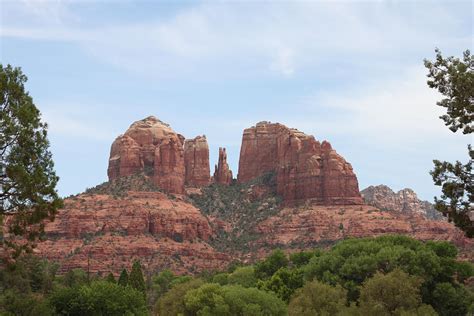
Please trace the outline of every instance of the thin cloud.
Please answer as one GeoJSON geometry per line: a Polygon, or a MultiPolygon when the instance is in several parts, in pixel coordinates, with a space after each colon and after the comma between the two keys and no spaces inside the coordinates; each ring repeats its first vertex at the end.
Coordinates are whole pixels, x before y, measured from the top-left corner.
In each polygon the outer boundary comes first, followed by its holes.
{"type": "Polygon", "coordinates": [[[459,28],[458,22],[450,16],[450,10],[443,10],[436,4],[412,6],[419,13],[416,17],[396,11],[397,7],[387,2],[374,3],[371,7],[362,3],[344,2],[331,3],[317,2],[278,3],[270,5],[248,4],[203,4],[181,10],[178,14],[165,20],[121,23],[120,25],[108,24],[90,29],[69,21],[81,21],[80,16],[73,15],[67,7],[71,4],[57,1],[51,4],[52,9],[48,9],[48,2],[43,2],[32,9],[30,1],[26,7],[16,6],[12,12],[33,12],[36,18],[31,25],[17,26],[10,17],[3,25],[0,36],[63,41],[68,41],[76,44],[89,54],[103,61],[131,71],[162,77],[184,74],[202,75],[208,73],[224,74],[243,72],[267,73],[290,77],[309,68],[324,65],[330,61],[360,57],[361,64],[374,57],[388,56],[403,47],[405,55],[432,45],[437,35],[445,33],[445,41],[462,41],[465,45],[469,44],[466,36],[455,37],[447,30],[459,28]],[[52,23],[45,18],[50,11],[56,17],[52,23]],[[441,25],[437,21],[441,18],[446,22],[441,25]],[[41,23],[42,15],[45,21],[41,23]]]}

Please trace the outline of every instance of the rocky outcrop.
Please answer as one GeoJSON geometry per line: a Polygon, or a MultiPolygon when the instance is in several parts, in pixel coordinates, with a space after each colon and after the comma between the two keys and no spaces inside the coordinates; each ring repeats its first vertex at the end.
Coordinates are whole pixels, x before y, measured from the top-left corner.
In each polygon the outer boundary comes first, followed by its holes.
{"type": "Polygon", "coordinates": [[[388,211],[384,211],[368,205],[322,206],[313,205],[296,210],[292,208],[284,208],[278,214],[260,222],[256,228],[261,237],[249,246],[258,249],[265,247],[270,250],[277,247],[296,249],[304,249],[329,244],[339,240],[351,237],[369,237],[387,234],[401,234],[410,236],[420,240],[448,240],[460,247],[461,252],[471,255],[474,245],[474,241],[464,236],[462,231],[446,221],[438,221],[430,220],[419,214],[410,214],[388,211]]]}
{"type": "Polygon", "coordinates": [[[169,125],[151,116],[132,124],[125,134],[119,136],[112,144],[109,161],[108,174],[109,180],[111,181],[124,176],[128,176],[136,173],[143,172],[152,179],[154,184],[158,186],[167,192],[182,194],[184,191],[185,173],[184,154],[184,137],[173,131],[169,125]]]}
{"type": "Polygon", "coordinates": [[[261,122],[252,127],[244,130],[239,163],[238,181],[242,183],[269,172],[275,172],[277,176],[277,191],[283,198],[285,202],[289,203],[311,199],[314,203],[327,205],[342,204],[362,204],[362,199],[359,192],[357,179],[350,164],[334,150],[328,142],[324,141],[320,144],[314,137],[278,123],[261,122]]]}
{"type": "Polygon", "coordinates": [[[198,136],[193,139],[185,140],[184,147],[185,178],[185,185],[193,187],[200,187],[208,185],[210,181],[209,147],[205,136],[198,136]]]}
{"type": "Polygon", "coordinates": [[[216,183],[228,185],[232,182],[233,176],[232,177],[232,172],[227,162],[227,158],[226,149],[224,148],[219,148],[219,154],[218,163],[219,164],[215,165],[215,169],[213,177],[213,181],[216,183]]]}
{"type": "Polygon", "coordinates": [[[128,267],[134,258],[138,259],[150,270],[170,268],[178,272],[187,273],[219,268],[230,260],[230,256],[216,251],[208,244],[215,234],[206,217],[195,207],[179,198],[172,200],[165,194],[158,192],[130,192],[122,197],[103,194],[82,194],[65,200],[65,207],[57,213],[56,219],[45,226],[47,241],[39,244],[37,251],[40,255],[60,263],[62,271],[80,267],[87,268],[88,256],[91,266],[91,271],[106,273],[110,271],[118,274],[123,267],[128,267]]]}
{"type": "Polygon", "coordinates": [[[439,220],[444,218],[441,213],[435,210],[434,205],[427,201],[423,201],[418,198],[416,193],[412,189],[406,188],[394,193],[392,189],[385,185],[379,185],[377,186],[371,186],[361,191],[362,196],[367,204],[371,205],[383,210],[389,210],[408,214],[418,214],[430,219],[434,219],[439,220]]]}

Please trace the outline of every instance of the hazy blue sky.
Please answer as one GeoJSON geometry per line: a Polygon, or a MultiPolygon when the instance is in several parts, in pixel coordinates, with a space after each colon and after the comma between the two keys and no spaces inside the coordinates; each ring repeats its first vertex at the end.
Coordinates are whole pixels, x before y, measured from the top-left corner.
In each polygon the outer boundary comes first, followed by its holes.
{"type": "Polygon", "coordinates": [[[242,130],[264,120],[279,122],[314,135],[319,140],[329,140],[335,149],[353,164],[361,189],[373,184],[386,184],[397,190],[411,186],[423,199],[431,199],[438,192],[429,175],[433,158],[446,160],[467,159],[467,145],[473,138],[450,132],[437,117],[443,112],[434,103],[441,97],[427,87],[422,58],[433,58],[435,46],[448,55],[461,55],[462,51],[473,46],[473,9],[471,1],[395,1],[217,2],[101,1],[1,1],[0,51],[2,63],[21,67],[29,79],[27,87],[50,127],[49,136],[58,174],[61,178],[58,189],[61,195],[76,193],[107,180],[106,171],[110,146],[115,137],[126,130],[132,122],[153,114],[190,139],[202,133],[208,137],[212,165],[216,162],[219,146],[227,147],[230,166],[236,175],[242,130]]]}

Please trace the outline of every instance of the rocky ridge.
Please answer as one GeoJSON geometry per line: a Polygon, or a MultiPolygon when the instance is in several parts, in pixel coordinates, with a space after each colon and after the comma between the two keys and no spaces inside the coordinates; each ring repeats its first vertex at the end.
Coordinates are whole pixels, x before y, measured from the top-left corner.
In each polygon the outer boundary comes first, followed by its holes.
{"type": "Polygon", "coordinates": [[[376,186],[370,186],[363,190],[361,192],[365,202],[382,210],[390,210],[395,211],[409,215],[412,214],[419,214],[429,219],[440,220],[444,218],[441,213],[435,210],[434,205],[427,201],[420,200],[415,192],[411,189],[407,188],[394,192],[392,189],[385,185],[378,185],[376,186]]]}

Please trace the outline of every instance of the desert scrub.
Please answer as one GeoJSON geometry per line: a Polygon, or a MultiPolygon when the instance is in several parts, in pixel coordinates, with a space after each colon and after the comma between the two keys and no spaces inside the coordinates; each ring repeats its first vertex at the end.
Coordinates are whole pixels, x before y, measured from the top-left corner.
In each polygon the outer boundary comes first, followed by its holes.
{"type": "Polygon", "coordinates": [[[155,192],[163,192],[158,186],[154,185],[146,175],[142,173],[138,173],[133,175],[116,179],[112,181],[102,183],[92,188],[86,189],[85,194],[103,194],[110,195],[116,198],[123,197],[127,196],[128,191],[155,192]]]}
{"type": "Polygon", "coordinates": [[[191,195],[190,200],[203,214],[212,216],[227,222],[231,223],[234,228],[231,232],[220,231],[218,235],[212,242],[214,246],[221,250],[231,249],[240,250],[248,250],[249,245],[259,237],[259,234],[255,233],[254,229],[258,223],[279,212],[282,199],[276,193],[276,178],[275,173],[267,173],[246,183],[234,183],[230,185],[213,184],[202,189],[201,194],[191,195]]]}

